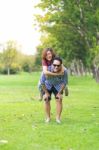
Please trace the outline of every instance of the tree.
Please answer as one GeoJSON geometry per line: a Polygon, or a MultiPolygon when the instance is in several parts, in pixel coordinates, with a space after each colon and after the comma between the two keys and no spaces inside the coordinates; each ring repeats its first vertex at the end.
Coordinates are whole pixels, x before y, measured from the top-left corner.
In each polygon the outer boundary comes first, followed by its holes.
{"type": "Polygon", "coordinates": [[[82,61],[83,62],[85,66],[90,67],[94,58],[96,54],[96,53],[93,48],[93,39],[97,39],[97,33],[99,29],[99,1],[97,0],[88,0],[84,1],[80,0],[51,0],[53,1],[45,0],[41,0],[41,4],[40,2],[37,7],[41,8],[44,12],[44,14],[42,15],[36,15],[36,18],[39,24],[41,31],[45,33],[46,32],[49,37],[49,39],[53,37],[57,42],[59,47],[55,50],[62,55],[61,56],[64,58],[65,62],[70,62],[74,59],[78,59],[82,61]]]}
{"type": "Polygon", "coordinates": [[[5,67],[7,71],[8,76],[10,73],[10,71],[12,64],[16,62],[17,58],[18,51],[16,50],[18,49],[17,46],[16,42],[12,41],[8,41],[6,44],[6,47],[4,48],[3,55],[3,62],[5,67]]]}
{"type": "Polygon", "coordinates": [[[35,57],[31,55],[23,55],[21,59],[21,63],[22,69],[23,71],[31,73],[33,71],[34,67],[35,57]]]}

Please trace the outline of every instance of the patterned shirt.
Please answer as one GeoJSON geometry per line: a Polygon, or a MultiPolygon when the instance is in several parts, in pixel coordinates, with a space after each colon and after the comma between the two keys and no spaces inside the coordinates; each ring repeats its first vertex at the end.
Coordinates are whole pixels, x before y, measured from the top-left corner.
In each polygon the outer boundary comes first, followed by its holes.
{"type": "MultiPolygon", "coordinates": [[[[68,77],[67,70],[65,67],[64,74],[62,75],[54,76],[50,76],[46,77],[43,72],[41,75],[40,81],[41,85],[45,85],[48,90],[51,90],[52,86],[53,87],[59,92],[61,88],[61,85],[65,85],[65,87],[68,83],[68,77]]],[[[54,72],[53,71],[53,70],[52,66],[50,66],[48,67],[48,71],[54,72]]]]}

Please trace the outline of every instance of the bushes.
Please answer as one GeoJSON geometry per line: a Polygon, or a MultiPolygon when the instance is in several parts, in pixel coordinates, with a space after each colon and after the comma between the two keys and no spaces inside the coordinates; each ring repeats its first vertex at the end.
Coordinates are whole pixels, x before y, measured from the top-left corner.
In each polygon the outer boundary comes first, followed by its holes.
{"type": "Polygon", "coordinates": [[[5,67],[5,66],[0,64],[0,74],[10,74],[8,73],[12,74],[16,74],[20,72],[21,70],[20,66],[17,64],[13,64],[12,63],[11,68],[5,67]]]}
{"type": "Polygon", "coordinates": [[[9,74],[7,75],[12,74],[16,74],[20,72],[21,71],[28,72],[32,72],[34,69],[35,56],[31,55],[25,55],[21,53],[16,49],[15,48],[13,49],[10,45],[10,49],[9,46],[7,50],[6,48],[1,54],[0,52],[0,74],[9,74]]]}
{"type": "Polygon", "coordinates": [[[4,67],[0,62],[0,73],[2,73],[4,67]]]}
{"type": "Polygon", "coordinates": [[[31,72],[33,71],[34,64],[35,60],[35,56],[31,55],[26,55],[20,52],[20,48],[18,44],[18,43],[15,42],[17,41],[9,41],[3,46],[3,50],[4,51],[0,52],[0,73],[3,74],[16,74],[20,72],[20,71],[31,72]]]}

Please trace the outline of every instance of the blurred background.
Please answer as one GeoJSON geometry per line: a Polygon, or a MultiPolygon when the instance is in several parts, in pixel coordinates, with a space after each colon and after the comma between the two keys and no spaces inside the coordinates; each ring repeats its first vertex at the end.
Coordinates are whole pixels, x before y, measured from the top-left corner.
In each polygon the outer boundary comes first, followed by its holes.
{"type": "Polygon", "coordinates": [[[96,81],[99,82],[99,3],[97,0],[91,1],[78,1],[72,0],[62,1],[58,0],[49,2],[50,1],[40,0],[35,1],[29,0],[22,1],[5,0],[0,2],[0,21],[1,19],[0,28],[0,74],[15,74],[21,71],[31,72],[34,71],[39,71],[41,68],[41,54],[43,49],[47,47],[52,47],[56,53],[62,57],[64,62],[64,65],[68,68],[71,75],[80,75],[91,74],[96,81]]]}

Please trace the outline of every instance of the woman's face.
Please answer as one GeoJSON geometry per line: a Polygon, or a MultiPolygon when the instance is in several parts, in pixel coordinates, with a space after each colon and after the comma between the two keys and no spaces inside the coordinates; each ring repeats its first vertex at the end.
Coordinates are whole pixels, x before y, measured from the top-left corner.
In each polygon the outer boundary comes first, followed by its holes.
{"type": "Polygon", "coordinates": [[[47,51],[46,56],[46,60],[51,61],[52,59],[52,55],[51,51],[47,51]]]}

